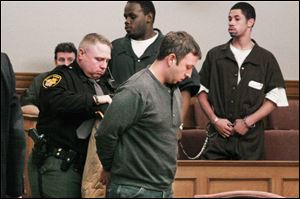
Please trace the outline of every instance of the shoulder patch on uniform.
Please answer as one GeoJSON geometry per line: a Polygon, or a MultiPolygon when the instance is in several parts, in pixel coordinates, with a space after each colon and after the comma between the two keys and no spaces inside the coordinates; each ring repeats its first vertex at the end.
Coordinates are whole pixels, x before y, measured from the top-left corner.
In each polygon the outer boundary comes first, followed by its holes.
{"type": "Polygon", "coordinates": [[[56,74],[52,74],[50,75],[45,78],[44,79],[42,84],[44,88],[47,88],[54,87],[59,83],[62,78],[60,75],[56,74]]]}

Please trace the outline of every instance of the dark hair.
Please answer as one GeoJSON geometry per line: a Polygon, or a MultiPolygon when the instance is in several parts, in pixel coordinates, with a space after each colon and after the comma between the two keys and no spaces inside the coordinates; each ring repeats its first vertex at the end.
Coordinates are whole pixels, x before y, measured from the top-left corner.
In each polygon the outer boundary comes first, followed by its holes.
{"type": "Polygon", "coordinates": [[[72,51],[75,55],[76,58],[77,56],[77,50],[74,44],[70,42],[63,42],[65,43],[60,43],[56,46],[55,51],[55,61],[57,58],[57,53],[60,52],[65,52],[72,53],[72,51]]]}
{"type": "Polygon", "coordinates": [[[146,15],[150,13],[154,14],[153,15],[153,22],[154,24],[155,16],[156,13],[154,5],[152,1],[129,1],[126,3],[135,3],[140,5],[143,10],[144,14],[146,15]]]}
{"type": "Polygon", "coordinates": [[[199,46],[192,36],[186,32],[185,31],[181,31],[175,32],[172,31],[167,34],[164,37],[161,44],[158,55],[157,59],[160,60],[164,59],[167,56],[172,53],[176,54],[177,63],[179,63],[188,53],[192,53],[194,55],[199,57],[200,60],[201,56],[201,51],[199,46]]]}
{"type": "Polygon", "coordinates": [[[243,14],[246,18],[248,20],[252,18],[255,20],[256,19],[256,15],[254,7],[248,3],[244,2],[238,2],[240,3],[236,3],[231,9],[231,10],[235,9],[239,9],[241,10],[243,14]]]}

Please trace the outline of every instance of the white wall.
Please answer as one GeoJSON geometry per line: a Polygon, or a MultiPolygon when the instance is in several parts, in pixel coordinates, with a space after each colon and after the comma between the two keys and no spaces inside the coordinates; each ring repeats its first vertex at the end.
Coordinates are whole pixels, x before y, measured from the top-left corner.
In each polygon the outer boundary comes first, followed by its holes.
{"type": "MultiPolygon", "coordinates": [[[[54,47],[60,42],[71,41],[77,45],[86,33],[97,32],[104,35],[112,40],[125,35],[124,24],[123,11],[126,1],[118,2],[108,2],[104,1],[98,2],[35,2],[31,1],[27,2],[9,2],[1,1],[1,51],[7,53],[10,57],[16,72],[40,72],[47,71],[53,68],[54,47]]],[[[217,45],[227,42],[230,38],[227,32],[227,18],[229,10],[237,1],[195,2],[191,1],[187,2],[179,1],[171,2],[154,1],[157,13],[155,23],[155,27],[159,28],[165,33],[171,30],[184,30],[193,35],[200,45],[204,56],[205,57],[208,50],[217,45]]],[[[281,67],[285,80],[299,80],[299,2],[262,2],[248,1],[255,7],[257,15],[257,20],[253,32],[253,38],[257,41],[259,45],[271,51],[276,57],[281,67]]],[[[200,70],[204,57],[197,67],[200,70]]]]}

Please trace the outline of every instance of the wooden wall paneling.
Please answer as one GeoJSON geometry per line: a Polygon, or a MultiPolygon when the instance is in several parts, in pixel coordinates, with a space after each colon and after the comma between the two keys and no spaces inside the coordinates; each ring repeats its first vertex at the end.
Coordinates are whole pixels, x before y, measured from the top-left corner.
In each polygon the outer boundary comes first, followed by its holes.
{"type": "Polygon", "coordinates": [[[199,194],[209,194],[237,190],[250,190],[270,192],[288,197],[299,197],[299,161],[219,161],[179,160],[174,185],[173,184],[174,192],[174,197],[192,197],[199,194]],[[188,188],[186,184],[190,186],[188,188]]]}
{"type": "Polygon", "coordinates": [[[286,197],[293,197],[298,196],[299,198],[299,178],[282,178],[281,191],[281,195],[285,196],[286,197]]]}

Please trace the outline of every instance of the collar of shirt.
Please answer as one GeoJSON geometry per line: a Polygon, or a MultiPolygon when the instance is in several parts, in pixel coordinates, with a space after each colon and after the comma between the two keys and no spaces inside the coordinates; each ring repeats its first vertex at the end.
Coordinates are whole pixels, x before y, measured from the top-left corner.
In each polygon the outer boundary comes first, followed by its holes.
{"type": "MultiPolygon", "coordinates": [[[[255,40],[252,39],[252,42],[255,44],[253,48],[250,53],[244,61],[244,63],[250,63],[254,65],[259,66],[259,63],[261,63],[262,59],[260,51],[261,47],[257,44],[255,40]]],[[[223,52],[220,58],[228,58],[234,61],[235,61],[234,55],[230,49],[230,45],[232,41],[232,39],[227,42],[227,43],[222,46],[221,50],[225,51],[223,52]]]]}

